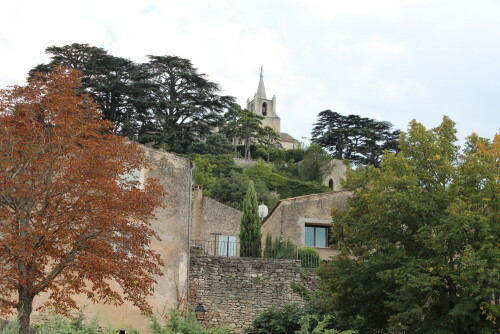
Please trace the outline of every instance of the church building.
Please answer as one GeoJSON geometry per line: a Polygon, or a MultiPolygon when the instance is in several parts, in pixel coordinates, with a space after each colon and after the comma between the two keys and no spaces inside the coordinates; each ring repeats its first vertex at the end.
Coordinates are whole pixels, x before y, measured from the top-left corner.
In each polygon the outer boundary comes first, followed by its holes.
{"type": "Polygon", "coordinates": [[[263,70],[261,66],[259,85],[257,91],[254,95],[253,101],[247,100],[247,110],[264,117],[262,124],[264,126],[268,126],[278,133],[280,134],[281,144],[284,149],[294,149],[299,148],[299,141],[295,139],[287,133],[281,132],[280,123],[280,119],[276,112],[276,97],[274,94],[271,100],[267,98],[263,78],[263,70]]]}

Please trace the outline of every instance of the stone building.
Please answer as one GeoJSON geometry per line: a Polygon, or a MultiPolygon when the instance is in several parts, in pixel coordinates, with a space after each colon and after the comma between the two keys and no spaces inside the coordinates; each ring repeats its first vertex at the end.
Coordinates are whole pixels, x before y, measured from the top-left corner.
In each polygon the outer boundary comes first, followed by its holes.
{"type": "Polygon", "coordinates": [[[274,237],[280,237],[284,239],[290,238],[293,243],[299,247],[313,247],[317,249],[323,259],[327,259],[332,256],[338,255],[338,252],[329,247],[332,241],[329,237],[332,224],[331,209],[335,208],[343,210],[348,210],[348,204],[347,199],[351,196],[351,192],[347,191],[335,191],[326,193],[308,195],[280,200],[273,209],[262,222],[263,244],[268,233],[274,237]]]}
{"type": "Polygon", "coordinates": [[[330,172],[323,177],[323,185],[328,187],[334,191],[342,190],[341,179],[344,178],[345,174],[347,171],[348,165],[345,161],[337,159],[333,159],[330,163],[331,167],[330,172]]]}
{"type": "Polygon", "coordinates": [[[276,112],[276,96],[273,95],[272,99],[268,99],[266,93],[263,78],[263,70],[261,66],[259,85],[257,91],[254,95],[253,101],[247,100],[247,110],[264,117],[262,124],[264,126],[268,126],[278,133],[280,134],[281,144],[284,149],[294,149],[299,148],[299,142],[291,136],[289,134],[281,132],[280,119],[276,112]]]}

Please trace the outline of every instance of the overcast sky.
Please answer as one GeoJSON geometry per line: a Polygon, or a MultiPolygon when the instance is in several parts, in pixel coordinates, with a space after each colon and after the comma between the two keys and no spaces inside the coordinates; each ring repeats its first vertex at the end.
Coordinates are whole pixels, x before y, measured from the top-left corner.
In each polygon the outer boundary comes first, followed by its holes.
{"type": "Polygon", "coordinates": [[[111,54],[142,62],[146,55],[176,55],[188,59],[211,80],[220,84],[225,94],[234,95],[243,107],[257,90],[260,66],[264,65],[264,79],[268,97],[277,96],[277,113],[281,120],[281,130],[299,139],[308,138],[320,111],[330,109],[345,114],[354,114],[392,122],[396,128],[406,130],[411,119],[416,119],[428,127],[437,127],[443,115],[450,116],[457,124],[460,140],[473,132],[490,139],[500,130],[500,1],[378,0],[355,1],[273,0],[177,0],[108,1],[104,0],[19,0],[0,2],[0,88],[24,83],[28,70],[50,58],[43,52],[47,46],[86,43],[106,49],[111,54]]]}

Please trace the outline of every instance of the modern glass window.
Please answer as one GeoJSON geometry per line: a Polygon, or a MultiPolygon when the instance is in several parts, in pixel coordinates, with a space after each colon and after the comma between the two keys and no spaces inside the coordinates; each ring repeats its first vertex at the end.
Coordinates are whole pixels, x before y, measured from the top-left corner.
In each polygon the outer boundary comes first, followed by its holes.
{"type": "Polygon", "coordinates": [[[319,226],[309,226],[305,225],[305,246],[310,247],[328,247],[329,227],[319,226]]]}

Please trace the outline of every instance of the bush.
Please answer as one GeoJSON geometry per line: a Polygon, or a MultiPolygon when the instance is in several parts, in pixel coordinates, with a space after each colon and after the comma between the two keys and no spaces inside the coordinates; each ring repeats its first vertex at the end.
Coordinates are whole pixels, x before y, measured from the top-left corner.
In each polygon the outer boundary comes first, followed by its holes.
{"type": "Polygon", "coordinates": [[[246,334],[286,334],[293,333],[301,329],[300,318],[305,315],[305,311],[296,304],[288,304],[279,308],[269,308],[262,313],[254,320],[251,328],[244,329],[246,334]]]}
{"type": "Polygon", "coordinates": [[[285,240],[278,237],[275,238],[273,243],[271,235],[267,234],[264,253],[264,257],[268,258],[283,259],[295,259],[296,253],[296,247],[293,243],[289,238],[285,240]]]}
{"type": "Polygon", "coordinates": [[[302,267],[309,268],[315,268],[319,267],[321,261],[319,252],[315,249],[310,247],[303,247],[305,248],[300,248],[298,251],[298,259],[301,260],[302,267]]]}

